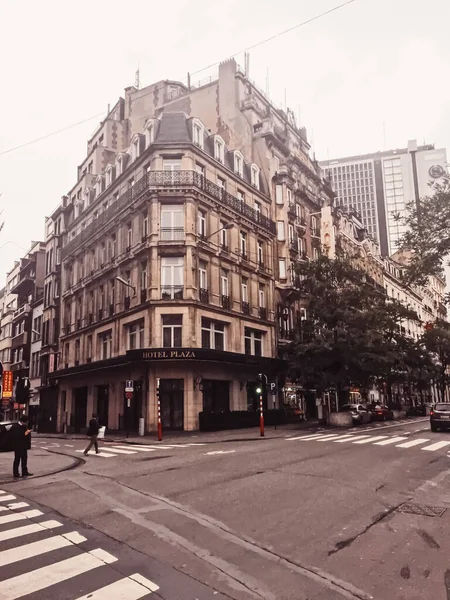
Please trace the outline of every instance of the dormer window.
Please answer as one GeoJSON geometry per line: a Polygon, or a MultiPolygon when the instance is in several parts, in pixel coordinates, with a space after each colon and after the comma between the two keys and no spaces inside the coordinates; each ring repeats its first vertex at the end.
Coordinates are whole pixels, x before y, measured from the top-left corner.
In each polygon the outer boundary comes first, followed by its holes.
{"type": "Polygon", "coordinates": [[[194,120],[193,123],[193,140],[194,144],[203,149],[204,134],[204,130],[203,126],[199,120],[194,120]]]}
{"type": "Polygon", "coordinates": [[[148,120],[145,126],[145,147],[148,148],[150,144],[154,143],[154,133],[155,125],[153,120],[148,120]]]}
{"type": "Polygon", "coordinates": [[[119,155],[117,158],[116,167],[116,173],[118,177],[123,173],[123,155],[119,155]]]}
{"type": "Polygon", "coordinates": [[[215,159],[222,163],[224,163],[225,148],[225,144],[223,139],[219,136],[215,136],[214,143],[214,155],[215,159]]]}
{"type": "Polygon", "coordinates": [[[132,149],[132,161],[136,161],[139,156],[140,152],[140,140],[138,135],[137,135],[133,137],[131,151],[132,149]]]}
{"type": "Polygon", "coordinates": [[[243,166],[244,164],[242,152],[236,151],[234,153],[234,169],[235,173],[239,175],[242,179],[243,175],[243,166]]]}
{"type": "Polygon", "coordinates": [[[259,175],[260,171],[259,167],[252,163],[251,168],[251,185],[255,187],[255,188],[259,190],[259,175]]]}
{"type": "Polygon", "coordinates": [[[103,189],[103,180],[102,176],[99,176],[96,180],[96,187],[95,185],[96,195],[97,197],[102,193],[103,189]]]}
{"type": "Polygon", "coordinates": [[[84,206],[87,207],[89,206],[90,202],[90,190],[86,188],[84,191],[84,206]]]}
{"type": "Polygon", "coordinates": [[[110,164],[106,169],[105,176],[106,174],[106,187],[109,187],[112,183],[114,180],[114,166],[110,164]]]}

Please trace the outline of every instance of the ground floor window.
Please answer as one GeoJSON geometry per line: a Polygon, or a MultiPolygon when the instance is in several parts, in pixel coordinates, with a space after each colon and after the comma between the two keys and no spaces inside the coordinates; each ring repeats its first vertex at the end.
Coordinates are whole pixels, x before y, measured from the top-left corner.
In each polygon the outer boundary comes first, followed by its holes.
{"type": "Polygon", "coordinates": [[[162,329],[163,347],[182,347],[182,315],[162,315],[162,329]]]}
{"type": "Polygon", "coordinates": [[[246,327],[244,332],[245,348],[245,355],[263,356],[263,332],[259,330],[253,329],[246,327]]]}
{"type": "Polygon", "coordinates": [[[225,324],[205,318],[202,318],[202,348],[208,349],[225,350],[225,324]]]}
{"type": "Polygon", "coordinates": [[[203,380],[202,384],[203,392],[203,412],[228,412],[230,409],[229,386],[230,381],[210,380],[203,380]]]}

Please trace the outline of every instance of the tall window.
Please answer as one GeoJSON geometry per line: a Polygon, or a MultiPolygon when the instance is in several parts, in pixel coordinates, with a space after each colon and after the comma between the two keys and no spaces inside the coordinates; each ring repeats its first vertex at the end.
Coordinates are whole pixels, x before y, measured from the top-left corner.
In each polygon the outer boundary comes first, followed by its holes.
{"type": "Polygon", "coordinates": [[[204,211],[200,210],[198,212],[198,235],[202,238],[206,238],[206,230],[207,232],[206,225],[206,214],[204,211]]]}
{"type": "Polygon", "coordinates": [[[76,339],[78,340],[75,340],[75,365],[78,365],[80,362],[81,347],[81,343],[80,339],[76,339]]]}
{"type": "Polygon", "coordinates": [[[257,246],[257,254],[258,264],[261,266],[263,266],[264,262],[264,251],[263,242],[259,240],[258,239],[257,246]]]}
{"type": "Polygon", "coordinates": [[[167,172],[173,171],[177,171],[181,170],[181,159],[179,158],[175,158],[173,159],[163,159],[163,170],[167,172]]]}
{"type": "Polygon", "coordinates": [[[130,249],[132,245],[132,224],[130,221],[127,225],[127,249],[130,249]]]}
{"type": "Polygon", "coordinates": [[[143,214],[142,227],[142,240],[145,240],[148,236],[149,231],[148,224],[148,216],[147,214],[143,214]]]}
{"type": "Polygon", "coordinates": [[[141,291],[146,291],[148,287],[148,279],[147,262],[145,261],[141,263],[140,283],[141,291]]]}
{"type": "Polygon", "coordinates": [[[263,284],[259,284],[259,288],[258,292],[259,298],[259,307],[261,308],[265,308],[265,287],[263,284]]]}
{"type": "Polygon", "coordinates": [[[107,243],[103,242],[101,248],[101,264],[102,266],[106,264],[107,260],[107,255],[106,244],[107,243]]]}
{"type": "Polygon", "coordinates": [[[195,121],[194,120],[193,127],[193,139],[194,143],[202,149],[203,149],[203,128],[199,122],[195,121]]]}
{"type": "Polygon", "coordinates": [[[221,189],[225,190],[226,188],[226,180],[223,178],[219,176],[217,178],[217,184],[221,189]]]}
{"type": "Polygon", "coordinates": [[[202,333],[202,348],[221,350],[225,350],[225,324],[207,319],[202,317],[201,335],[202,333]]]}
{"type": "Polygon", "coordinates": [[[261,214],[261,203],[257,201],[255,201],[254,204],[254,208],[257,214],[258,219],[261,214]]]}
{"type": "Polygon", "coordinates": [[[207,279],[207,266],[206,262],[202,261],[200,261],[199,266],[199,288],[205,290],[206,290],[208,286],[207,279]]]}
{"type": "Polygon", "coordinates": [[[221,295],[227,297],[229,297],[229,286],[228,271],[221,269],[220,275],[221,295]]]}
{"type": "Polygon", "coordinates": [[[195,165],[195,171],[199,174],[203,176],[205,175],[205,167],[201,164],[196,162],[195,165]]]}
{"type": "Polygon", "coordinates": [[[237,197],[240,201],[245,202],[245,195],[243,191],[238,189],[237,192],[237,197]]]}
{"type": "Polygon", "coordinates": [[[241,290],[242,302],[244,303],[248,303],[249,299],[248,290],[248,279],[244,277],[243,276],[241,283],[241,290]]]}
{"type": "Polygon", "coordinates": [[[286,261],[283,257],[283,259],[279,259],[279,278],[282,279],[286,279],[287,276],[286,271],[286,261]]]}
{"type": "Polygon", "coordinates": [[[112,329],[107,331],[103,332],[98,335],[98,344],[100,357],[101,361],[112,357],[112,329]]]}
{"type": "Polygon", "coordinates": [[[284,241],[285,239],[285,232],[284,221],[280,221],[282,220],[278,221],[277,222],[277,237],[278,241],[284,241]]]}
{"type": "Polygon", "coordinates": [[[251,184],[257,189],[259,189],[259,169],[256,165],[252,165],[251,168],[251,184]]]}
{"type": "Polygon", "coordinates": [[[247,235],[246,233],[241,231],[240,234],[240,251],[241,255],[245,260],[247,257],[247,235]]]}
{"type": "Polygon", "coordinates": [[[110,242],[110,245],[111,259],[114,259],[117,255],[117,238],[116,234],[112,234],[110,242]]]}
{"type": "Polygon", "coordinates": [[[234,169],[235,173],[239,175],[241,177],[243,177],[243,157],[241,153],[237,151],[234,154],[234,169]]]}
{"type": "Polygon", "coordinates": [[[88,363],[92,360],[93,350],[93,339],[92,335],[88,335],[90,336],[87,336],[86,347],[86,359],[88,363]]]}
{"type": "Polygon", "coordinates": [[[162,257],[161,262],[161,283],[162,299],[183,299],[184,261],[183,257],[162,257]]]}
{"type": "Polygon", "coordinates": [[[282,185],[278,184],[275,186],[275,190],[276,204],[281,205],[283,204],[283,189],[282,185]]]}
{"type": "Polygon", "coordinates": [[[225,146],[224,142],[221,137],[216,136],[215,138],[214,147],[214,158],[222,163],[224,163],[224,154],[225,146]]]}
{"type": "Polygon", "coordinates": [[[315,216],[312,216],[311,219],[311,230],[312,235],[317,235],[317,220],[315,216]]]}
{"type": "Polygon", "coordinates": [[[182,347],[182,315],[162,315],[162,327],[163,347],[167,348],[168,347],[182,347]]]}
{"type": "Polygon", "coordinates": [[[127,346],[129,350],[144,348],[144,320],[142,319],[140,320],[126,325],[127,342],[127,346]]]}
{"type": "Polygon", "coordinates": [[[226,228],[226,223],[222,221],[220,223],[220,230],[221,228],[220,235],[220,244],[222,249],[224,250],[228,250],[228,232],[226,228]]]}
{"type": "Polygon", "coordinates": [[[263,333],[262,331],[249,328],[246,327],[244,331],[245,347],[245,354],[248,355],[259,356],[263,356],[263,333]]]}
{"type": "Polygon", "coordinates": [[[180,240],[184,239],[184,205],[161,205],[161,240],[172,241],[180,240]]]}
{"type": "Polygon", "coordinates": [[[146,149],[154,140],[154,126],[153,122],[148,122],[145,127],[145,143],[146,149]]]}

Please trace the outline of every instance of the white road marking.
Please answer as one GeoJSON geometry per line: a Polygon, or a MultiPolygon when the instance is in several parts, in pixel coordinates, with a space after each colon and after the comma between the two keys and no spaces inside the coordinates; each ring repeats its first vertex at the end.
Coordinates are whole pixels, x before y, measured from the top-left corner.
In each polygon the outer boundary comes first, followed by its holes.
{"type": "Polygon", "coordinates": [[[435,451],[450,445],[450,442],[442,441],[441,441],[422,448],[422,450],[429,451],[435,451]]]}
{"type": "MultiPolygon", "coordinates": [[[[154,452],[155,450],[156,449],[145,447],[137,447],[133,445],[133,449],[138,451],[139,452],[154,452]]],[[[117,449],[121,449],[128,450],[129,447],[125,446],[108,446],[108,448],[110,448],[114,451],[117,449]]]]}
{"type": "Polygon", "coordinates": [[[9,507],[0,506],[0,512],[5,512],[9,510],[9,507]]]}
{"type": "MultiPolygon", "coordinates": [[[[66,537],[58,535],[38,541],[0,552],[0,567],[4,566],[27,559],[42,555],[65,547],[72,546],[73,542],[66,537]]],[[[80,542],[86,541],[86,538],[80,536],[80,542]]]]}
{"type": "Polygon", "coordinates": [[[381,440],[386,438],[388,436],[370,436],[365,439],[353,442],[353,443],[358,444],[366,444],[371,443],[377,440],[381,440]]]}
{"type": "MultiPolygon", "coordinates": [[[[88,553],[84,553],[68,559],[60,561],[6,580],[2,581],[1,586],[1,591],[2,597],[6,600],[14,600],[47,588],[53,585],[72,578],[105,565],[105,561],[97,556],[99,554],[104,557],[107,553],[99,549],[88,553]]],[[[108,563],[117,560],[109,554],[108,563]]]]}
{"type": "Polygon", "coordinates": [[[155,592],[159,590],[159,586],[158,586],[154,583],[148,579],[138,573],[136,573],[132,575],[131,574],[130,578],[139,583],[145,587],[152,592],[155,592]]]}
{"type": "Polygon", "coordinates": [[[406,437],[402,436],[398,436],[396,437],[390,438],[386,440],[378,442],[377,441],[374,445],[386,446],[387,445],[394,444],[397,442],[403,441],[407,439],[406,437]]]}
{"type": "Polygon", "coordinates": [[[322,436],[321,438],[314,440],[319,442],[322,441],[326,441],[341,437],[341,434],[334,434],[336,435],[332,435],[322,436]]]}
{"type": "Polygon", "coordinates": [[[0,496],[0,502],[5,502],[11,500],[15,500],[16,498],[16,496],[10,495],[2,496],[4,495],[0,496]]]}
{"type": "Polygon", "coordinates": [[[304,435],[296,437],[288,438],[285,439],[288,441],[294,441],[301,440],[299,441],[305,440],[309,440],[317,438],[322,437],[323,433],[319,434],[313,434],[306,436],[304,435]]]}
{"type": "Polygon", "coordinates": [[[50,521],[38,524],[36,523],[0,532],[0,542],[21,537],[35,533],[62,526],[62,523],[54,521],[50,521]],[[51,523],[51,527],[47,526],[51,523]]]}
{"type": "Polygon", "coordinates": [[[235,453],[235,450],[231,450],[227,451],[215,451],[207,452],[206,455],[221,455],[226,454],[235,453]]]}
{"type": "Polygon", "coordinates": [[[171,446],[167,446],[151,445],[133,445],[135,444],[126,447],[138,448],[136,449],[141,448],[158,449],[162,449],[166,450],[167,449],[171,449],[171,446]]]}
{"type": "Polygon", "coordinates": [[[361,439],[368,437],[367,435],[359,435],[357,436],[344,436],[343,438],[336,440],[332,440],[336,443],[343,443],[356,440],[361,439]]]}
{"type": "MultiPolygon", "coordinates": [[[[113,450],[115,454],[135,454],[136,452],[137,451],[125,450],[119,450],[114,448],[113,450]]],[[[84,450],[77,450],[76,452],[80,453],[84,453],[84,450]]],[[[87,454],[93,454],[91,451],[87,454]]]]}
{"type": "Polygon", "coordinates": [[[398,444],[397,447],[402,448],[408,448],[423,444],[423,443],[428,442],[431,440],[429,439],[423,438],[419,438],[400,444],[398,444]]]}
{"type": "Polygon", "coordinates": [[[94,591],[94,592],[78,598],[77,600],[138,600],[155,591],[159,590],[158,586],[149,580],[146,580],[147,585],[141,584],[140,579],[144,580],[145,578],[137,574],[132,576],[129,578],[125,578],[94,591]]]}
{"type": "Polygon", "coordinates": [[[29,506],[29,504],[25,502],[19,502],[17,503],[12,503],[7,505],[9,510],[15,510],[27,507],[29,506]]]}
{"type": "Polygon", "coordinates": [[[16,521],[24,520],[30,518],[34,518],[42,515],[43,513],[38,510],[31,510],[18,513],[13,513],[6,515],[0,517],[0,525],[16,521]]]}
{"type": "Polygon", "coordinates": [[[70,444],[66,444],[63,446],[68,447],[74,447],[74,445],[70,444]]]}

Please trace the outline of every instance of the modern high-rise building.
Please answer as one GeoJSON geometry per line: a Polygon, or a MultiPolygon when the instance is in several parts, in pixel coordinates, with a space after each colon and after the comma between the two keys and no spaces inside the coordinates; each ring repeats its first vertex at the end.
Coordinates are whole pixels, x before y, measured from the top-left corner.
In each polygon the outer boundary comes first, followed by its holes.
{"type": "Polygon", "coordinates": [[[405,148],[329,160],[321,163],[331,181],[337,196],[336,205],[354,208],[360,215],[369,233],[379,244],[382,255],[389,256],[398,251],[398,241],[406,231],[401,218],[407,216],[407,208],[410,202],[416,202],[430,193],[430,183],[440,179],[447,171],[446,149],[436,149],[434,145],[418,146],[414,139],[405,148]]]}

